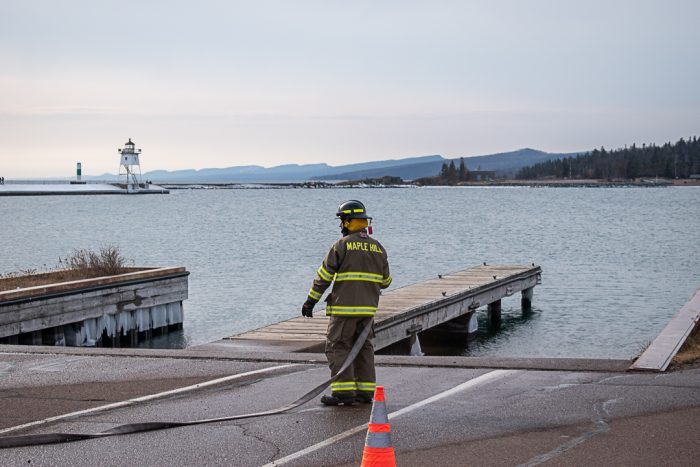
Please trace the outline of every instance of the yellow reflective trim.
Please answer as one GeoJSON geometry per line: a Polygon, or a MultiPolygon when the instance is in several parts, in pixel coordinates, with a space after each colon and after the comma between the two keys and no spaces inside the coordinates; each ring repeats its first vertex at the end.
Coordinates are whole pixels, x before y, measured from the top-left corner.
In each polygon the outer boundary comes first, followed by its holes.
{"type": "Polygon", "coordinates": [[[330,282],[332,281],[333,277],[323,266],[320,266],[317,272],[320,278],[325,281],[330,282]]]}
{"type": "Polygon", "coordinates": [[[347,214],[352,213],[352,210],[343,210],[342,213],[346,213],[347,214]]]}
{"type": "Polygon", "coordinates": [[[357,388],[356,384],[353,380],[349,382],[335,382],[331,383],[331,389],[334,390],[356,390],[357,388]]]}
{"type": "Polygon", "coordinates": [[[331,315],[352,316],[372,316],[376,313],[377,307],[365,306],[359,306],[355,307],[349,306],[328,306],[326,309],[326,315],[331,316],[331,315]]]}
{"type": "Polygon", "coordinates": [[[335,312],[331,311],[326,313],[326,316],[373,316],[376,314],[373,312],[335,312]]]}
{"type": "Polygon", "coordinates": [[[308,296],[317,301],[321,299],[322,294],[315,291],[316,290],[310,289],[308,296]]]}
{"type": "Polygon", "coordinates": [[[382,283],[382,280],[378,279],[363,278],[357,277],[350,277],[346,278],[336,278],[336,281],[361,281],[377,283],[382,283]]]}
{"type": "Polygon", "coordinates": [[[355,209],[351,212],[356,213],[362,213],[365,211],[362,209],[355,209]]]}
{"type": "Polygon", "coordinates": [[[382,281],[382,284],[387,286],[391,284],[392,282],[392,277],[390,276],[386,278],[382,281]]]}
{"type": "Polygon", "coordinates": [[[320,266],[318,270],[319,275],[320,275],[327,280],[328,280],[332,279],[332,275],[322,266],[320,266]]]}
{"type": "Polygon", "coordinates": [[[384,283],[383,282],[382,276],[378,274],[359,272],[349,272],[345,273],[338,273],[336,276],[336,281],[347,281],[349,280],[364,281],[380,283],[384,283]]]}
{"type": "Polygon", "coordinates": [[[367,272],[354,272],[350,271],[352,272],[337,273],[338,278],[339,277],[349,275],[360,275],[371,276],[379,278],[380,278],[384,277],[380,274],[376,274],[367,272]]]}
{"type": "Polygon", "coordinates": [[[365,391],[372,392],[376,389],[376,385],[375,383],[367,382],[357,382],[357,389],[361,391],[365,391]]]}

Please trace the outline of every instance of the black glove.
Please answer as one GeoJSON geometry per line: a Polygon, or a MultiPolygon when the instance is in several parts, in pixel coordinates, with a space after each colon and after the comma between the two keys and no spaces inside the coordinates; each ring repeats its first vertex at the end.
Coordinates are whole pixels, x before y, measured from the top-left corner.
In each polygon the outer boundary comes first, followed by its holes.
{"type": "Polygon", "coordinates": [[[310,299],[307,299],[305,303],[302,306],[301,312],[304,317],[312,318],[313,316],[313,309],[316,303],[310,299]]]}

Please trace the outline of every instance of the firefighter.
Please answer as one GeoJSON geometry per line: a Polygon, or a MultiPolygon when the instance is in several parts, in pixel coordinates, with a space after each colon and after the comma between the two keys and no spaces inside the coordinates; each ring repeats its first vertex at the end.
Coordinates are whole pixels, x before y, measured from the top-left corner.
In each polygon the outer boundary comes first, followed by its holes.
{"type": "MultiPolygon", "coordinates": [[[[332,290],[326,299],[326,314],[329,318],[325,350],[332,376],[336,375],[360,333],[367,324],[371,325],[378,306],[380,291],[391,284],[387,253],[384,247],[376,240],[369,236],[368,227],[372,218],[368,216],[364,204],[356,200],[349,200],[340,205],[336,214],[339,219],[342,236],[331,248],[320,267],[301,311],[303,316],[312,318],[314,305],[319,301],[327,288],[334,282],[332,290]]],[[[372,402],[376,382],[372,339],[375,335],[372,331],[354,361],[331,385],[332,395],[324,395],[320,401],[326,405],[351,405],[357,402],[372,402]]]]}

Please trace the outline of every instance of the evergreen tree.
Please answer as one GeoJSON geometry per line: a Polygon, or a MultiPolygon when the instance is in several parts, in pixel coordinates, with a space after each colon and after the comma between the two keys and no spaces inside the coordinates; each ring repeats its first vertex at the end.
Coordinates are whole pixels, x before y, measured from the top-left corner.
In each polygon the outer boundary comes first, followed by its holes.
{"type": "Polygon", "coordinates": [[[626,178],[630,179],[634,179],[638,177],[639,164],[637,158],[633,157],[629,157],[626,162],[626,178]]]}
{"type": "Polygon", "coordinates": [[[446,178],[448,177],[448,166],[446,162],[443,162],[440,174],[441,177],[446,178]]]}
{"type": "Polygon", "coordinates": [[[687,178],[692,174],[700,173],[700,140],[694,136],[686,139],[681,139],[674,144],[666,143],[661,146],[654,144],[631,145],[617,150],[607,150],[603,147],[578,156],[543,162],[520,170],[516,178],[525,179],[535,179],[545,177],[628,179],[662,176],[670,178],[687,178]]]}
{"type": "Polygon", "coordinates": [[[459,180],[462,181],[467,181],[468,179],[468,172],[466,166],[465,166],[463,158],[460,158],[459,176],[459,180]]]}
{"type": "Polygon", "coordinates": [[[570,158],[565,158],[562,162],[559,172],[557,175],[561,178],[568,178],[570,177],[571,167],[570,158]]]}
{"type": "Polygon", "coordinates": [[[665,168],[664,166],[663,176],[667,178],[673,178],[674,176],[674,171],[673,162],[670,158],[666,160],[665,168]]]}
{"type": "Polygon", "coordinates": [[[457,169],[455,165],[454,160],[452,160],[449,166],[447,175],[448,181],[451,184],[455,184],[458,180],[458,174],[457,169]]]}

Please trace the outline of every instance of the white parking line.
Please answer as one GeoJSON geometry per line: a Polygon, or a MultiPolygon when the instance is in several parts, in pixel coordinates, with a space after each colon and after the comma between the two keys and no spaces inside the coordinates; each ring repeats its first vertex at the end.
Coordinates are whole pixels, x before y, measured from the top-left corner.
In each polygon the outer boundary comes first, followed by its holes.
{"type": "Polygon", "coordinates": [[[207,381],[193,385],[176,389],[122,401],[88,409],[60,415],[4,429],[0,429],[0,434],[40,425],[60,420],[127,406],[176,394],[187,392],[222,383],[246,377],[275,371],[281,369],[296,366],[298,364],[287,364],[260,369],[207,381]]]}
{"type": "MultiPolygon", "coordinates": [[[[391,413],[387,415],[390,420],[415,410],[429,404],[482,384],[520,372],[522,370],[495,370],[460,384],[450,389],[413,404],[391,413]]],[[[282,465],[330,445],[336,442],[352,436],[367,429],[367,424],[363,424],[336,435],[309,447],[264,465],[263,467],[270,467],[282,465]]]]}

